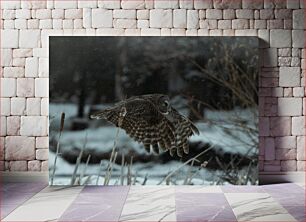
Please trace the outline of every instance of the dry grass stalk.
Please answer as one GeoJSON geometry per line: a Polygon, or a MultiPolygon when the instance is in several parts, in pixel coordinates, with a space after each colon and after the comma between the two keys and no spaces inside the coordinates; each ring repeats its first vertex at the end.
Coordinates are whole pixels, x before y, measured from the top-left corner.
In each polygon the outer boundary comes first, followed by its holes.
{"type": "MultiPolygon", "coordinates": [[[[73,174],[71,180],[71,185],[70,183],[71,187],[73,185],[80,185],[75,183],[78,181],[76,181],[77,179],[77,172],[79,168],[81,161],[84,150],[86,148],[87,140],[88,133],[86,131],[84,143],[82,148],[76,161],[76,162],[73,174]]],[[[80,184],[80,179],[79,182],[80,184]]]]}
{"type": "Polygon", "coordinates": [[[59,135],[57,143],[56,152],[53,166],[53,170],[51,176],[51,185],[53,185],[54,181],[55,174],[57,161],[58,157],[60,154],[60,141],[62,133],[64,128],[65,115],[64,111],[62,114],[61,112],[61,120],[60,124],[59,135]]]}
{"type": "Polygon", "coordinates": [[[201,156],[210,150],[215,146],[213,145],[211,146],[205,150],[198,154],[194,157],[190,159],[184,163],[176,169],[170,173],[160,182],[157,184],[159,185],[163,183],[165,180],[168,184],[167,185],[171,184],[170,183],[170,179],[172,175],[173,175],[179,170],[183,167],[190,163],[190,162],[194,161],[198,161],[197,158],[201,156]]]}
{"type": "Polygon", "coordinates": [[[183,185],[188,185],[190,180],[190,182],[191,182],[193,174],[192,173],[192,169],[195,161],[193,159],[192,161],[189,168],[188,167],[188,171],[184,180],[183,185]]]}
{"type": "Polygon", "coordinates": [[[143,182],[142,181],[142,185],[145,185],[148,179],[148,174],[146,174],[143,182]]]}
{"type": "Polygon", "coordinates": [[[100,163],[98,172],[96,181],[96,185],[98,185],[100,175],[101,175],[103,164],[103,160],[101,160],[100,163]]]}
{"type": "Polygon", "coordinates": [[[104,185],[109,185],[110,180],[112,175],[113,164],[115,163],[117,156],[118,152],[115,152],[115,153],[112,158],[112,155],[106,172],[104,181],[104,185]]]}
{"type": "Polygon", "coordinates": [[[124,172],[124,168],[125,156],[126,155],[122,154],[121,167],[120,181],[120,185],[124,185],[124,177],[125,179],[124,172]]]}
{"type": "Polygon", "coordinates": [[[133,160],[133,156],[131,156],[130,163],[128,166],[128,176],[127,174],[128,185],[132,185],[132,170],[133,160]]]}
{"type": "MultiPolygon", "coordinates": [[[[86,171],[91,157],[90,153],[87,158],[86,163],[80,175],[80,179],[78,180],[82,181],[82,180],[86,174],[86,171]]],[[[85,183],[82,184],[85,185],[85,183]]]]}

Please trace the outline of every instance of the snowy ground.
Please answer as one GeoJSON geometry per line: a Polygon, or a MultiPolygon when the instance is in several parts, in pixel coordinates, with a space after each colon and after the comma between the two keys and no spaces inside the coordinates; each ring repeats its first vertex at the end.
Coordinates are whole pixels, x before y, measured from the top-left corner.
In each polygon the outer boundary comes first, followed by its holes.
{"type": "MultiPolygon", "coordinates": [[[[206,122],[196,123],[201,135],[191,137],[190,140],[194,142],[199,142],[208,143],[216,145],[225,152],[245,154],[251,155],[258,152],[256,147],[250,150],[250,145],[259,141],[255,133],[251,135],[247,131],[240,127],[239,122],[244,121],[248,128],[256,130],[257,120],[256,114],[254,117],[252,110],[243,110],[238,109],[231,111],[205,111],[206,122]],[[235,128],[233,122],[237,123],[235,128]]],[[[50,135],[55,138],[58,135],[59,119],[61,112],[65,112],[66,116],[65,127],[61,140],[61,151],[68,151],[76,148],[81,149],[84,145],[86,132],[87,134],[87,141],[85,149],[95,150],[98,152],[108,152],[112,150],[117,129],[112,126],[101,126],[96,128],[96,121],[90,121],[90,128],[82,131],[69,131],[71,120],[76,114],[77,109],[75,105],[71,104],[50,104],[50,135]]],[[[141,185],[147,174],[147,180],[146,184],[152,185],[157,184],[170,173],[183,164],[178,161],[172,161],[166,164],[145,163],[147,164],[134,163],[132,167],[132,172],[135,177],[135,184],[141,185]]],[[[54,180],[54,184],[70,184],[71,176],[75,168],[75,164],[70,164],[63,159],[59,157],[56,169],[56,176],[54,180]]],[[[82,179],[81,183],[88,179],[87,184],[97,184],[97,173],[102,169],[101,176],[98,181],[98,184],[103,184],[105,172],[109,161],[104,160],[101,169],[98,164],[91,164],[86,169],[85,175],[93,175],[89,178],[86,176],[82,179]]],[[[130,149],[139,154],[146,154],[142,146],[127,136],[123,130],[120,130],[117,145],[119,147],[124,147],[126,152],[130,149]]],[[[208,184],[216,182],[222,172],[210,171],[202,168],[193,178],[192,183],[197,184],[208,184]]],[[[179,184],[183,184],[186,175],[190,170],[190,166],[185,166],[171,178],[179,184]]],[[[118,184],[121,172],[121,166],[114,164],[112,178],[109,184],[118,184]]],[[[54,157],[54,153],[50,152],[49,162],[51,171],[53,169],[54,157]]],[[[78,169],[78,174],[84,174],[85,164],[81,164],[78,169]]],[[[191,171],[195,173],[198,169],[194,166],[191,171]]],[[[86,107],[85,113],[88,113],[89,107],[86,107]]]]}

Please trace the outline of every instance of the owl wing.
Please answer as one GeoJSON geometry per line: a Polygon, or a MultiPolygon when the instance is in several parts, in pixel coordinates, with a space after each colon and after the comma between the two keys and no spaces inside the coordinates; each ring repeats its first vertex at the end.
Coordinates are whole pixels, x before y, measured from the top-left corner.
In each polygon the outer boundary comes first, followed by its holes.
{"type": "Polygon", "coordinates": [[[170,150],[170,153],[172,156],[176,149],[177,155],[181,157],[183,154],[183,152],[188,155],[189,151],[189,147],[188,138],[193,135],[195,134],[199,135],[199,131],[195,125],[186,117],[180,114],[176,109],[172,108],[171,112],[172,112],[173,119],[173,123],[175,128],[175,149],[170,150]]]}
{"type": "Polygon", "coordinates": [[[142,143],[147,151],[150,152],[151,148],[157,153],[159,153],[159,148],[163,150],[171,150],[175,148],[175,129],[173,124],[166,118],[161,114],[158,111],[154,104],[147,100],[139,98],[135,98],[120,102],[113,107],[108,109],[103,110],[97,113],[92,115],[91,118],[101,119],[105,119],[119,127],[125,130],[128,135],[138,142],[142,143]],[[126,111],[124,117],[122,117],[122,110],[126,111]]]}

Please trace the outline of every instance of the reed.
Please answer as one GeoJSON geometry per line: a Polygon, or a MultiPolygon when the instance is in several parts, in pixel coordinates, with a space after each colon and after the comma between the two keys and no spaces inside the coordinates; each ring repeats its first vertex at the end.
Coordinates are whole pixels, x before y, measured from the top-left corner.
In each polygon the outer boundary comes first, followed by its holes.
{"type": "Polygon", "coordinates": [[[77,174],[79,167],[80,166],[83,154],[86,147],[88,135],[88,133],[86,130],[85,137],[85,138],[83,146],[76,161],[76,162],[73,174],[71,180],[71,185],[70,183],[71,187],[73,185],[80,185],[80,176],[79,179],[79,183],[77,183],[77,174]]]}
{"type": "Polygon", "coordinates": [[[58,157],[60,154],[60,142],[64,126],[65,118],[65,114],[63,111],[61,114],[61,120],[60,124],[59,135],[56,148],[56,152],[53,166],[53,170],[51,176],[51,186],[53,185],[54,181],[55,174],[57,161],[58,157]]]}
{"type": "MultiPolygon", "coordinates": [[[[86,171],[91,157],[90,153],[87,158],[86,163],[80,175],[80,179],[78,180],[82,181],[82,180],[86,174],[86,171]]],[[[84,182],[83,185],[85,185],[84,182]]]]}
{"type": "Polygon", "coordinates": [[[100,163],[98,172],[96,181],[96,185],[98,185],[100,175],[101,175],[103,164],[103,160],[101,160],[100,163]]]}

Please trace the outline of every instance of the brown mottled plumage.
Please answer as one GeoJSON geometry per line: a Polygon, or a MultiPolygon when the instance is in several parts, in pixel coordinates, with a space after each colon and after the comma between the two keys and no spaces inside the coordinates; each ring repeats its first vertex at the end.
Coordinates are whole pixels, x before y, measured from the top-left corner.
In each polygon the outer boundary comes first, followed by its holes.
{"type": "Polygon", "coordinates": [[[100,119],[105,119],[119,127],[125,130],[128,135],[138,142],[142,143],[147,151],[150,152],[151,148],[155,153],[159,153],[159,148],[164,151],[169,151],[172,157],[176,150],[177,155],[181,157],[183,153],[188,154],[189,151],[188,138],[194,134],[194,133],[199,134],[199,132],[195,125],[187,118],[182,115],[170,105],[170,101],[168,96],[160,94],[151,94],[149,95],[135,96],[117,103],[113,107],[103,110],[91,115],[91,118],[100,119]]]}

